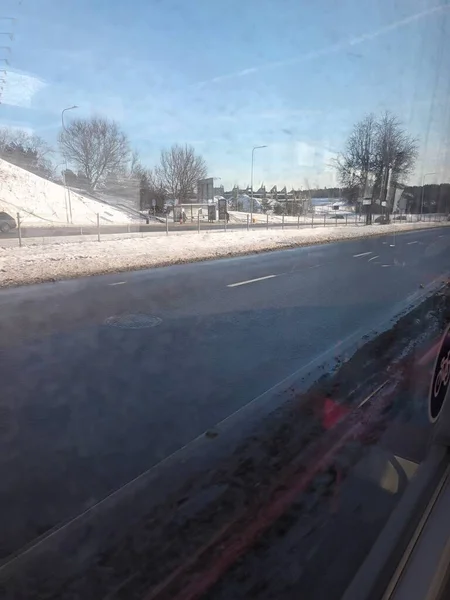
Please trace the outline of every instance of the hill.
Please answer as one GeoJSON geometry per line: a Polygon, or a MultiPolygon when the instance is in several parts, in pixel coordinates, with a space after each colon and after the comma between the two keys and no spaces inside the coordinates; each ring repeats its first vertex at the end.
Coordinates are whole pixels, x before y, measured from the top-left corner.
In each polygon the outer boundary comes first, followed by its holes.
{"type": "MultiPolygon", "coordinates": [[[[67,193],[63,186],[49,181],[4,160],[0,159],[0,211],[4,211],[14,217],[18,211],[21,215],[22,223],[26,226],[62,226],[68,224],[68,202],[67,193]]],[[[130,213],[71,190],[70,195],[71,201],[72,223],[79,225],[89,225],[97,223],[97,214],[99,214],[101,224],[111,224],[128,223],[135,220],[130,213]]]]}

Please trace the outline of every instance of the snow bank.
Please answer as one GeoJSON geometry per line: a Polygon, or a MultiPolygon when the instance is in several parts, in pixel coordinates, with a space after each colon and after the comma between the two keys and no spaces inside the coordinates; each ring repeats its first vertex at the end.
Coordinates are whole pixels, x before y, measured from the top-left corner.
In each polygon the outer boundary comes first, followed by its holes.
{"type": "MultiPolygon", "coordinates": [[[[42,178],[19,167],[0,159],[0,211],[4,211],[15,217],[19,211],[24,226],[62,226],[67,225],[66,194],[64,187],[42,178]]],[[[110,224],[127,223],[132,221],[132,217],[118,209],[75,192],[71,191],[70,195],[71,199],[73,225],[89,225],[96,224],[98,212],[101,224],[110,224]]]]}
{"type": "Polygon", "coordinates": [[[374,225],[365,227],[341,226],[337,227],[293,230],[216,232],[208,233],[174,233],[167,236],[150,235],[146,237],[99,242],[94,241],[57,243],[46,246],[0,247],[0,285],[5,286],[54,280],[94,274],[116,272],[252,253],[289,247],[331,242],[340,240],[383,235],[388,233],[435,227],[435,224],[402,224],[379,226],[374,225]]]}

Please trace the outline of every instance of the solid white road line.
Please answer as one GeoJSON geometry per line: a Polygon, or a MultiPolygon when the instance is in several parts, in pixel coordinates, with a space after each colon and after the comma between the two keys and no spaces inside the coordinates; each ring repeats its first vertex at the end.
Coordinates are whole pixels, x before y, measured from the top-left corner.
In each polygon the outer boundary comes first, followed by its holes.
{"type": "Polygon", "coordinates": [[[417,241],[411,241],[413,242],[408,242],[407,245],[411,245],[416,244],[419,242],[417,241]]]}
{"type": "Polygon", "coordinates": [[[378,256],[380,255],[375,255],[377,256],[371,257],[368,261],[368,262],[372,261],[380,257],[378,256]]]}
{"type": "Polygon", "coordinates": [[[352,256],[354,257],[359,257],[366,256],[374,253],[372,252],[365,252],[363,253],[358,254],[352,256]]]}
{"type": "Polygon", "coordinates": [[[248,284],[277,277],[279,275],[270,275],[262,277],[235,283],[226,286],[231,288],[240,286],[248,284]]]}
{"type": "Polygon", "coordinates": [[[122,285],[126,283],[125,281],[120,281],[122,282],[117,282],[108,284],[109,286],[113,286],[122,285]]]}

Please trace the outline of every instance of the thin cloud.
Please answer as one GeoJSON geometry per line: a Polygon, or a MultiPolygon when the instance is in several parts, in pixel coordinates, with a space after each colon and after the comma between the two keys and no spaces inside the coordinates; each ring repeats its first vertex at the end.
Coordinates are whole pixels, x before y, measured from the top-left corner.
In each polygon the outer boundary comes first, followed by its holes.
{"type": "Polygon", "coordinates": [[[35,133],[34,129],[26,125],[20,123],[10,122],[5,122],[0,120],[0,129],[7,129],[15,131],[20,131],[24,132],[29,135],[33,135],[35,133]]]}
{"type": "Polygon", "coordinates": [[[323,110],[313,109],[269,109],[260,112],[256,111],[241,111],[231,114],[220,114],[213,117],[213,121],[226,122],[239,122],[253,120],[261,121],[262,120],[285,120],[291,118],[303,118],[308,119],[322,114],[323,110]]]}
{"type": "Polygon", "coordinates": [[[8,70],[6,77],[6,81],[2,95],[1,102],[6,105],[29,108],[31,107],[31,103],[34,96],[47,85],[44,81],[35,76],[8,70]]]}
{"type": "Polygon", "coordinates": [[[450,7],[447,3],[446,5],[439,5],[426,10],[422,11],[373,31],[328,46],[316,51],[312,51],[297,57],[290,59],[279,61],[270,62],[260,66],[251,67],[232,73],[218,76],[206,81],[198,82],[194,87],[201,87],[215,83],[220,83],[235,78],[243,77],[264,70],[277,68],[297,64],[336,53],[350,47],[353,47],[372,40],[405,26],[449,8],[450,7]]]}

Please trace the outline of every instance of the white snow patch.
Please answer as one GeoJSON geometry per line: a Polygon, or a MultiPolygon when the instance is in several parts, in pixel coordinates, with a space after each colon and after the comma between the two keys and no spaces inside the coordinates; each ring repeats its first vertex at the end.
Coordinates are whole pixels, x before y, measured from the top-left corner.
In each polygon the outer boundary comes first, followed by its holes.
{"type": "MultiPolygon", "coordinates": [[[[284,223],[294,223],[319,225],[324,223],[324,216],[326,220],[330,214],[335,216],[335,211],[334,211],[319,214],[310,215],[291,216],[285,215],[284,217],[284,223]]],[[[258,213],[253,213],[253,222],[258,223],[283,223],[283,218],[281,215],[258,213]]],[[[246,223],[248,218],[250,223],[251,216],[251,212],[237,211],[229,210],[230,222],[235,222],[246,223]]],[[[344,214],[341,210],[340,214],[344,216],[343,222],[345,222],[346,215],[347,217],[348,224],[357,223],[363,224],[366,217],[349,212],[344,214]]]]}

